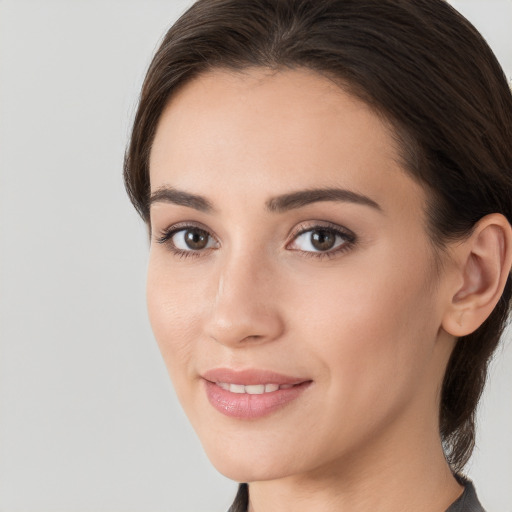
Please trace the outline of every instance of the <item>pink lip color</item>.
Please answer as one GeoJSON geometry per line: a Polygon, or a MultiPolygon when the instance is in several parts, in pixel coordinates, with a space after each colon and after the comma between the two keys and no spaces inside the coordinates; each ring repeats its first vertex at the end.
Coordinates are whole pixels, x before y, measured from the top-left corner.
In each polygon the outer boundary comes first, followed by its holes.
{"type": "Polygon", "coordinates": [[[215,369],[204,373],[203,377],[207,396],[210,403],[215,409],[227,416],[242,419],[255,419],[268,415],[299,397],[311,384],[311,380],[285,376],[274,372],[255,370],[236,371],[228,369],[215,369]],[[260,394],[234,393],[217,386],[217,382],[248,385],[268,384],[289,385],[294,386],[287,389],[279,389],[272,392],[260,394]]]}

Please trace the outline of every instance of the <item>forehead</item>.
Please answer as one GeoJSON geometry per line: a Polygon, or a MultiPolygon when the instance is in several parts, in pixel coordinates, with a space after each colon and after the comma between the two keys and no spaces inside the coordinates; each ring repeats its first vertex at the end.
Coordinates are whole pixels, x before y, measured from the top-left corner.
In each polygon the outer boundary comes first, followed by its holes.
{"type": "Polygon", "coordinates": [[[395,202],[398,194],[407,199],[413,194],[417,205],[424,192],[402,169],[394,137],[388,125],[368,106],[325,77],[306,69],[277,71],[258,68],[239,72],[216,70],[201,75],[183,87],[171,98],[160,119],[150,157],[151,190],[167,185],[210,196],[222,191],[237,190],[237,196],[252,200],[260,193],[262,202],[271,194],[262,184],[267,184],[273,195],[299,189],[335,186],[374,196],[377,202],[395,202]]]}

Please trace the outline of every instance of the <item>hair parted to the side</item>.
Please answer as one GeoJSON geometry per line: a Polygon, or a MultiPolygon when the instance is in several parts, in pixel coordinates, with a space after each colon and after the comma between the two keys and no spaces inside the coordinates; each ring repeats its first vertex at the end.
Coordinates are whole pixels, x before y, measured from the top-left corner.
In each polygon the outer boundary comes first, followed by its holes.
{"type": "MultiPolygon", "coordinates": [[[[240,70],[256,66],[273,69],[306,68],[314,70],[334,80],[343,88],[369,104],[394,127],[405,169],[426,188],[430,198],[427,215],[433,245],[440,250],[448,241],[464,237],[484,215],[501,212],[512,224],[512,95],[503,72],[490,48],[472,25],[443,0],[198,0],[168,31],[150,66],[143,86],[129,146],[126,153],[124,172],[126,187],[132,202],[145,221],[149,224],[149,154],[159,118],[170,96],[193,78],[213,68],[240,70]]],[[[512,284],[510,274],[503,295],[491,315],[477,331],[458,340],[445,374],[440,407],[440,431],[447,459],[454,472],[459,472],[468,460],[474,445],[476,408],[485,383],[488,363],[498,343],[506,323],[511,302],[512,284]]]]}

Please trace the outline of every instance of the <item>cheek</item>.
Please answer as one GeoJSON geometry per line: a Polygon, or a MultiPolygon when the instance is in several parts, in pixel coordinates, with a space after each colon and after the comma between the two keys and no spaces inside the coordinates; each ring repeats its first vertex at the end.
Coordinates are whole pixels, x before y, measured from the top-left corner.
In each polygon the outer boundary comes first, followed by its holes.
{"type": "Polygon", "coordinates": [[[306,342],[310,357],[322,361],[324,378],[329,380],[336,401],[346,400],[364,407],[377,398],[382,404],[386,396],[393,400],[409,395],[420,383],[436,339],[437,323],[434,294],[429,289],[430,272],[427,261],[418,258],[402,259],[400,266],[391,264],[392,258],[382,255],[370,265],[361,260],[338,274],[307,283],[308,295],[295,290],[290,295],[295,317],[300,320],[302,339],[306,342]]]}
{"type": "Polygon", "coordinates": [[[204,295],[201,301],[201,294],[190,280],[179,279],[179,274],[172,270],[167,262],[157,255],[150,255],[148,270],[146,294],[149,319],[155,337],[170,375],[176,384],[179,377],[179,369],[191,367],[188,363],[192,360],[195,345],[198,339],[198,310],[197,305],[204,303],[204,295]]]}

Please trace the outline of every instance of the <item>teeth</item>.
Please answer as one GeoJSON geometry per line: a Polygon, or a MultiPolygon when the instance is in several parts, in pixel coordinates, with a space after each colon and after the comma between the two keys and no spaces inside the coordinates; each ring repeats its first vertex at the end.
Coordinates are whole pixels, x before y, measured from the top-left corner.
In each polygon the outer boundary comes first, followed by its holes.
{"type": "Polygon", "coordinates": [[[233,384],[219,382],[215,383],[223,389],[231,392],[240,394],[244,393],[251,394],[260,394],[273,392],[279,389],[288,389],[294,386],[290,384],[284,385],[279,385],[271,383],[269,384],[249,385],[233,384]]]}
{"type": "Polygon", "coordinates": [[[243,387],[245,387],[245,392],[249,394],[263,394],[265,391],[265,385],[248,385],[243,387]]]}
{"type": "Polygon", "coordinates": [[[229,390],[234,393],[245,393],[245,386],[243,385],[234,384],[230,384],[230,386],[229,390]]]}

